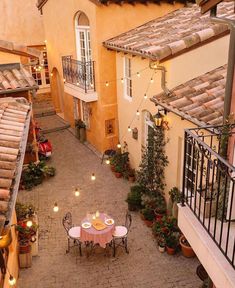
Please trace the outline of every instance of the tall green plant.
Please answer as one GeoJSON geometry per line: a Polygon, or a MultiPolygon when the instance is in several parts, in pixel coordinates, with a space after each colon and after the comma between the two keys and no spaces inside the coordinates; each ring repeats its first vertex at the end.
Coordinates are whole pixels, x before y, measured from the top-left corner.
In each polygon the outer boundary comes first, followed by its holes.
{"type": "Polygon", "coordinates": [[[166,142],[164,132],[164,127],[155,127],[155,129],[151,128],[149,129],[147,145],[144,149],[142,158],[141,162],[139,166],[139,170],[137,173],[137,181],[149,194],[154,195],[159,194],[163,195],[165,186],[165,176],[164,174],[165,168],[168,164],[168,159],[165,153],[165,148],[166,142]]]}

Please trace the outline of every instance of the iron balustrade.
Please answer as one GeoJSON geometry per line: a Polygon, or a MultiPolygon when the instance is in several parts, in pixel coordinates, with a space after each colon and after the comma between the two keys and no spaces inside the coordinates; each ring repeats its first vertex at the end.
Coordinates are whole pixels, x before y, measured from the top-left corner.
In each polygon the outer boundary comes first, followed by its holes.
{"type": "Polygon", "coordinates": [[[94,61],[83,62],[71,58],[71,56],[63,56],[62,59],[63,72],[64,80],[68,83],[75,85],[85,91],[85,93],[90,92],[94,92],[95,90],[95,80],[94,65],[94,61]]]}
{"type": "Polygon", "coordinates": [[[182,206],[187,205],[192,211],[229,262],[235,270],[235,265],[234,261],[235,255],[235,190],[235,167],[228,160],[226,155],[233,153],[234,147],[235,125],[225,125],[216,127],[208,126],[203,128],[189,129],[185,129],[184,150],[183,185],[182,196],[182,206]]]}

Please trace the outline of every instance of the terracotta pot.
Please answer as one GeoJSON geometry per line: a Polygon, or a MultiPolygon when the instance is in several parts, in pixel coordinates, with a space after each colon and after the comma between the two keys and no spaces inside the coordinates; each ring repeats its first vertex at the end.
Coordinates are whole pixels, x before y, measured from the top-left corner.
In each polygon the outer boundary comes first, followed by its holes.
{"type": "Polygon", "coordinates": [[[144,219],[144,221],[147,227],[152,227],[153,226],[153,222],[148,220],[144,219]]]}
{"type": "Polygon", "coordinates": [[[122,173],[118,172],[115,172],[116,179],[117,178],[121,178],[122,177],[122,173]]]}
{"type": "Polygon", "coordinates": [[[167,254],[172,255],[174,255],[176,250],[176,249],[168,247],[167,245],[166,248],[167,254]]]}
{"type": "Polygon", "coordinates": [[[110,168],[112,172],[115,172],[115,166],[114,165],[110,165],[110,168]]]}
{"type": "Polygon", "coordinates": [[[133,182],[131,183],[135,182],[135,176],[129,176],[128,178],[129,182],[133,182]]]}
{"type": "Polygon", "coordinates": [[[19,253],[22,254],[30,253],[31,251],[31,246],[29,241],[24,242],[26,243],[19,243],[19,253]]]}
{"type": "Polygon", "coordinates": [[[195,257],[195,254],[191,246],[188,246],[183,243],[182,243],[184,239],[187,239],[183,236],[181,236],[180,239],[180,243],[182,251],[182,253],[185,257],[190,258],[195,257]]]}

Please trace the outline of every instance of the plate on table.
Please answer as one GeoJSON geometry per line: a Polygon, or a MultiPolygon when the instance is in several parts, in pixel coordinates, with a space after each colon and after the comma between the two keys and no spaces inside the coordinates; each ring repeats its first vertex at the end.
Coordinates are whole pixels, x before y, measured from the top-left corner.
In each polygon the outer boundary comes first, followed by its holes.
{"type": "Polygon", "coordinates": [[[108,219],[106,219],[105,222],[106,225],[113,225],[114,224],[114,220],[110,218],[108,219]]]}
{"type": "Polygon", "coordinates": [[[82,223],[82,227],[86,229],[90,228],[91,227],[91,223],[87,222],[83,222],[85,223],[82,223]]]}

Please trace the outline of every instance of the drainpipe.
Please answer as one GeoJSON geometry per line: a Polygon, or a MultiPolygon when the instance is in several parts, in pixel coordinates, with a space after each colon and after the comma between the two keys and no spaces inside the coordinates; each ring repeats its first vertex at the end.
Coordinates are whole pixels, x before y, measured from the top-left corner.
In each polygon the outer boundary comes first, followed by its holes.
{"type": "Polygon", "coordinates": [[[161,87],[164,92],[167,96],[170,94],[170,90],[166,87],[166,72],[167,72],[165,67],[157,64],[153,64],[153,66],[151,62],[150,61],[150,66],[149,64],[150,69],[154,69],[155,70],[161,71],[161,87]]]}
{"type": "Polygon", "coordinates": [[[225,90],[224,109],[223,122],[225,123],[228,118],[230,114],[231,104],[232,99],[233,83],[235,64],[235,21],[230,19],[224,18],[218,18],[216,15],[216,6],[211,10],[210,14],[212,22],[220,24],[225,24],[229,26],[230,32],[230,38],[229,49],[228,58],[227,77],[225,90]]]}

